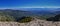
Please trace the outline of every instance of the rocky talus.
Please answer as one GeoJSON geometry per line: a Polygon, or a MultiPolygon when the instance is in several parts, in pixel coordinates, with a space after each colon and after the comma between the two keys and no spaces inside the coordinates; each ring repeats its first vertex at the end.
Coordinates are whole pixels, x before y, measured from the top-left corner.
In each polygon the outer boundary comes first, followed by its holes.
{"type": "Polygon", "coordinates": [[[60,22],[55,22],[42,20],[36,19],[32,21],[27,23],[23,23],[13,22],[0,22],[0,26],[60,26],[60,22]]]}

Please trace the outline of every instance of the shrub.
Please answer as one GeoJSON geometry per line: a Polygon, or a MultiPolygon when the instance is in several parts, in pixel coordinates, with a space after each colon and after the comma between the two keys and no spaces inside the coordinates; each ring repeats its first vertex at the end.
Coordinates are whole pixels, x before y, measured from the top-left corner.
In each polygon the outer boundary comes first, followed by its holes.
{"type": "Polygon", "coordinates": [[[45,20],[50,21],[60,21],[60,14],[56,15],[55,17],[51,17],[45,20]]]}
{"type": "Polygon", "coordinates": [[[23,17],[18,21],[21,23],[26,23],[32,21],[32,18],[30,17],[23,17]]]}

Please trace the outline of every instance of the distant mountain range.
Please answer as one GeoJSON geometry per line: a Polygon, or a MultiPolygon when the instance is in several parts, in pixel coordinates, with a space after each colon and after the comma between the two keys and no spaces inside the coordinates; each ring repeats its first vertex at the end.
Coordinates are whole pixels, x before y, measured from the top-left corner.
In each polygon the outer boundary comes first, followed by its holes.
{"type": "Polygon", "coordinates": [[[7,14],[15,17],[28,16],[45,16],[49,17],[54,16],[58,14],[60,14],[60,8],[21,8],[17,9],[6,9],[0,10],[0,12],[2,12],[6,14],[7,16],[7,14]]]}
{"type": "Polygon", "coordinates": [[[44,11],[49,10],[60,10],[60,8],[18,8],[13,10],[20,10],[31,11],[39,11],[46,10],[44,11]]]}

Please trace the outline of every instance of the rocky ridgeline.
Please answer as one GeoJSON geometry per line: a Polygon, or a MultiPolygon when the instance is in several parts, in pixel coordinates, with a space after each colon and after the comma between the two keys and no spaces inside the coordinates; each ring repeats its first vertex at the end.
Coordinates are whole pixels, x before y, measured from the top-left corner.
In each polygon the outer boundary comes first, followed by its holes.
{"type": "Polygon", "coordinates": [[[36,19],[32,21],[27,23],[23,23],[13,22],[0,22],[0,26],[60,26],[60,22],[55,22],[42,20],[36,19]]]}

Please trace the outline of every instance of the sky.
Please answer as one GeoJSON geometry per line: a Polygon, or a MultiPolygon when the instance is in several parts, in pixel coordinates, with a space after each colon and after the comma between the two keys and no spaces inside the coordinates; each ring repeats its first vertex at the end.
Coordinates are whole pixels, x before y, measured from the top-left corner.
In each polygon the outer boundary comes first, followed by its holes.
{"type": "Polygon", "coordinates": [[[60,8],[60,0],[0,0],[0,8],[60,8]]]}

